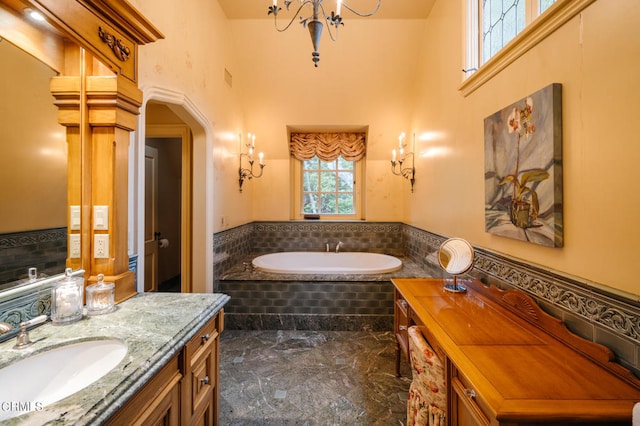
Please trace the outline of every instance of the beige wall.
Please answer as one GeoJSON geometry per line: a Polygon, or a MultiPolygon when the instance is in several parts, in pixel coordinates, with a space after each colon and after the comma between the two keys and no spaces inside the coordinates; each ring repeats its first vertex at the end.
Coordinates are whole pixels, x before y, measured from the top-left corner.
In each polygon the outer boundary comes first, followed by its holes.
{"type": "MultiPolygon", "coordinates": [[[[190,1],[188,5],[170,0],[133,0],[132,4],[139,10],[165,35],[165,39],[140,48],[140,85],[142,89],[160,88],[183,94],[207,121],[209,126],[206,130],[213,136],[213,149],[206,151],[203,142],[196,138],[194,150],[197,163],[205,163],[204,157],[213,156],[214,171],[207,176],[200,175],[194,185],[203,185],[202,179],[211,179],[208,183],[215,189],[208,195],[214,198],[213,211],[206,213],[215,217],[213,223],[216,231],[248,222],[252,219],[250,194],[240,194],[237,190],[237,135],[243,132],[243,115],[240,107],[239,92],[236,82],[230,88],[225,82],[225,68],[234,76],[237,68],[229,24],[216,1],[204,0],[190,1]],[[226,225],[222,226],[221,217],[225,215],[226,225]]],[[[198,209],[206,208],[205,195],[199,196],[193,201],[198,209]]]]}
{"type": "Polygon", "coordinates": [[[65,227],[67,222],[67,144],[65,138],[65,128],[57,123],[57,112],[49,87],[50,79],[57,74],[51,68],[2,39],[0,43],[0,91],[2,98],[0,105],[0,138],[2,149],[0,156],[0,233],[14,232],[59,227],[65,227]]]}
{"type": "Polygon", "coordinates": [[[418,82],[418,105],[413,115],[413,126],[419,134],[431,133],[438,136],[433,140],[421,142],[418,151],[423,154],[418,164],[420,180],[413,196],[407,198],[407,223],[442,234],[467,238],[476,245],[634,294],[640,295],[634,265],[640,252],[640,195],[633,189],[634,173],[640,159],[640,146],[636,128],[637,114],[635,104],[640,95],[637,77],[640,64],[640,3],[634,0],[600,1],[596,2],[468,97],[463,97],[458,88],[461,82],[460,69],[464,68],[461,35],[462,1],[438,1],[431,13],[424,38],[422,77],[418,82]],[[484,230],[483,119],[496,111],[553,82],[563,84],[564,248],[548,248],[488,234],[484,230]],[[436,156],[423,155],[438,148],[436,156]]]}
{"type": "Polygon", "coordinates": [[[213,218],[215,231],[255,220],[285,220],[289,218],[289,163],[285,126],[343,125],[368,126],[366,220],[397,220],[444,235],[465,237],[476,245],[629,293],[640,294],[632,266],[640,249],[640,200],[633,187],[633,171],[640,158],[635,103],[640,91],[634,79],[640,60],[640,3],[634,0],[597,1],[466,98],[460,92],[463,50],[462,29],[462,0],[439,0],[427,20],[346,20],[337,43],[330,42],[325,31],[320,48],[320,68],[314,69],[311,60],[311,43],[305,29],[296,24],[284,34],[275,31],[272,20],[227,20],[216,2],[197,0],[186,7],[168,0],[136,0],[132,2],[166,35],[166,39],[141,48],[141,87],[159,86],[185,93],[208,119],[215,137],[212,152],[214,197],[213,218]],[[563,85],[565,247],[548,248],[487,234],[484,230],[483,118],[554,81],[563,85]],[[411,195],[407,181],[391,175],[388,161],[400,131],[418,134],[416,192],[411,195]],[[247,182],[243,194],[238,193],[237,176],[239,146],[237,134],[256,133],[259,149],[267,154],[264,177],[247,182]],[[225,67],[233,74],[233,88],[224,83],[225,67]]]}
{"type": "Polygon", "coordinates": [[[412,82],[416,75],[418,59],[416,44],[423,34],[424,20],[349,20],[341,30],[336,43],[332,42],[325,30],[320,45],[320,64],[315,69],[311,59],[312,46],[308,31],[296,22],[286,33],[276,32],[271,19],[231,21],[238,60],[238,78],[242,91],[242,103],[248,131],[257,134],[256,144],[265,152],[267,165],[263,177],[246,185],[252,191],[254,220],[286,220],[290,218],[290,178],[287,126],[369,126],[366,163],[366,220],[403,220],[401,193],[409,193],[408,181],[392,176],[390,169],[391,150],[396,147],[398,135],[403,131],[407,132],[412,109],[412,82]]]}

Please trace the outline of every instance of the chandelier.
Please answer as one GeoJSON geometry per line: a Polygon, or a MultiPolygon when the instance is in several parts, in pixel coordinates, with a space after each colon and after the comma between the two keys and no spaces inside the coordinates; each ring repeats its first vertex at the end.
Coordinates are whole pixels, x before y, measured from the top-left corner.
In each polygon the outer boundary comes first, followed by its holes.
{"type": "MultiPolygon", "coordinates": [[[[328,21],[329,25],[327,29],[332,40],[336,42],[338,27],[345,24],[342,23],[341,10],[343,7],[359,17],[368,17],[374,15],[379,9],[381,4],[381,0],[377,0],[377,4],[372,12],[366,13],[362,13],[355,10],[343,3],[343,0],[336,0],[336,11],[331,11],[330,15],[326,13],[324,6],[324,0],[297,0],[299,4],[297,10],[286,26],[282,27],[278,27],[278,13],[283,9],[277,5],[278,0],[273,0],[273,5],[268,7],[268,15],[273,14],[275,27],[279,32],[284,32],[289,28],[305,6],[310,5],[313,10],[313,14],[305,18],[300,16],[300,22],[304,27],[308,27],[313,45],[314,50],[312,54],[312,58],[315,67],[318,67],[318,63],[320,59],[318,48],[323,28],[323,20],[328,21]],[[330,27],[334,27],[333,32],[330,27]],[[323,19],[320,19],[321,15],[323,19]]],[[[287,12],[294,0],[285,0],[284,2],[287,12]]]]}

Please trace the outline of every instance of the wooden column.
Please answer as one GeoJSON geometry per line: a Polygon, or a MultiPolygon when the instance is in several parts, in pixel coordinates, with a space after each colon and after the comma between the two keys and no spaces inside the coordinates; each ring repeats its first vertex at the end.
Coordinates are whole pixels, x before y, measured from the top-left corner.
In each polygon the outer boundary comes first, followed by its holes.
{"type": "Polygon", "coordinates": [[[142,101],[142,93],[132,81],[110,71],[101,65],[87,52],[70,46],[67,58],[71,73],[80,75],[53,77],[51,84],[51,90],[58,108],[58,122],[66,127],[69,158],[68,169],[68,205],[81,206],[81,226],[79,230],[69,229],[69,234],[79,234],[81,239],[81,257],[67,257],[67,266],[76,269],[81,268],[86,271],[87,284],[95,282],[98,274],[104,274],[106,282],[115,282],[116,302],[122,301],[136,294],[134,273],[129,271],[128,242],[128,160],[130,133],[136,128],[136,120],[142,101]],[[94,206],[107,206],[108,218],[106,229],[95,229],[94,206]],[[108,235],[108,249],[105,257],[96,257],[95,235],[108,235]]]}
{"type": "MultiPolygon", "coordinates": [[[[119,75],[112,76],[87,76],[87,96],[88,120],[91,131],[90,141],[92,156],[91,181],[91,201],[93,209],[97,206],[108,206],[108,230],[96,230],[93,225],[89,231],[94,249],[91,262],[90,281],[94,281],[97,274],[105,274],[105,281],[116,283],[116,300],[121,301],[136,294],[134,273],[129,270],[128,245],[128,160],[130,133],[136,129],[136,117],[142,104],[142,93],[135,84],[119,75]],[[104,258],[96,257],[95,244],[96,235],[108,235],[109,239],[108,256],[104,258]]],[[[95,218],[92,212],[91,222],[95,226],[95,218]]]]}

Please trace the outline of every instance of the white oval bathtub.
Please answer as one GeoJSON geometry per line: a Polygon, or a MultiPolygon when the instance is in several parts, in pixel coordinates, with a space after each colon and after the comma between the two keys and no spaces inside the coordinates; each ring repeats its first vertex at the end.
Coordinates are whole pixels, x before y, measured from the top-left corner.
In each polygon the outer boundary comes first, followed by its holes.
{"type": "Polygon", "coordinates": [[[344,252],[340,253],[328,252],[279,252],[256,257],[252,262],[253,266],[260,270],[267,272],[287,274],[376,274],[393,272],[402,268],[402,261],[395,257],[383,254],[360,252],[344,252]]]}

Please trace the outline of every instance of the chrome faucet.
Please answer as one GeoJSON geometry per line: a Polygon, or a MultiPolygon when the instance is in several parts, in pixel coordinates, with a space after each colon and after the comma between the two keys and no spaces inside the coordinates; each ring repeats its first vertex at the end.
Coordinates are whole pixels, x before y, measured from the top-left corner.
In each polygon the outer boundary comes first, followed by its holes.
{"type": "Polygon", "coordinates": [[[344,242],[340,241],[336,244],[335,253],[339,253],[339,251],[341,247],[344,244],[342,243],[344,242]]]}
{"type": "Polygon", "coordinates": [[[16,344],[12,349],[23,349],[33,344],[28,335],[27,327],[43,323],[48,319],[47,315],[40,315],[42,316],[35,317],[27,321],[25,321],[19,324],[19,328],[20,330],[17,336],[17,340],[16,344]]]}

